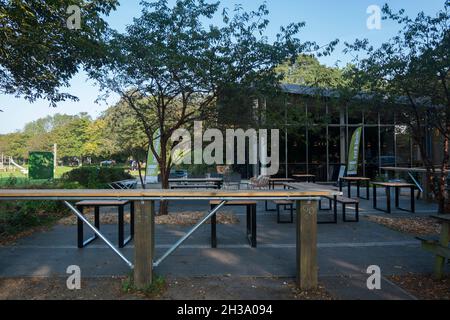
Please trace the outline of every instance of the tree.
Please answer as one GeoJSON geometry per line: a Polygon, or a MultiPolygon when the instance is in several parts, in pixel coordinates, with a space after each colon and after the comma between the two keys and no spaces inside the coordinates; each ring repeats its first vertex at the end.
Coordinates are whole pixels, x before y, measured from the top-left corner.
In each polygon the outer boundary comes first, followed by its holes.
{"type": "Polygon", "coordinates": [[[277,67],[276,71],[283,74],[283,82],[289,84],[297,84],[301,85],[325,88],[336,88],[344,82],[345,80],[342,73],[342,69],[335,67],[328,67],[321,64],[315,56],[302,54],[298,56],[294,62],[286,61],[277,67]]]}
{"type": "Polygon", "coordinates": [[[446,0],[443,9],[434,16],[428,16],[421,12],[414,19],[407,16],[404,10],[395,13],[388,5],[383,6],[384,19],[390,19],[398,22],[401,27],[399,34],[376,49],[371,46],[367,40],[358,40],[353,44],[347,44],[346,52],[356,52],[356,67],[349,75],[352,79],[355,90],[366,90],[371,92],[373,103],[390,104],[398,108],[398,114],[403,122],[409,126],[413,139],[419,147],[422,159],[427,170],[428,183],[439,203],[439,211],[444,212],[448,203],[448,195],[446,191],[446,182],[449,159],[450,113],[450,90],[449,86],[450,74],[450,1],[446,0]],[[432,155],[428,154],[425,145],[425,137],[436,130],[442,138],[442,156],[440,166],[441,171],[436,188],[435,183],[436,170],[433,164],[432,155]],[[365,55],[361,58],[357,54],[361,52],[365,55]]]}
{"type": "Polygon", "coordinates": [[[77,116],[71,121],[65,124],[54,129],[51,134],[52,136],[52,141],[58,145],[58,156],[61,158],[78,157],[81,161],[84,155],[83,150],[85,144],[88,140],[88,136],[87,131],[89,126],[91,122],[91,118],[85,113],[81,113],[81,114],[77,116]]]}
{"type": "Polygon", "coordinates": [[[0,92],[24,97],[30,101],[42,98],[49,100],[53,106],[58,101],[69,99],[77,100],[74,96],[59,91],[59,87],[66,86],[73,75],[78,72],[80,64],[88,69],[99,67],[104,57],[103,38],[107,26],[102,16],[115,9],[118,4],[118,0],[67,0],[51,1],[29,0],[0,0],[0,92]],[[67,12],[69,6],[75,6],[80,7],[81,26],[80,30],[71,30],[67,27],[66,20],[71,16],[67,12]]]}
{"type": "Polygon", "coordinates": [[[120,101],[119,103],[105,111],[105,112],[102,116],[103,121],[105,121],[106,127],[105,133],[109,138],[111,142],[111,147],[117,155],[122,155],[127,158],[131,156],[138,163],[139,175],[143,188],[145,188],[144,180],[142,174],[142,170],[141,163],[146,161],[146,157],[148,150],[148,140],[141,122],[135,117],[133,111],[125,101],[120,101]]]}
{"type": "MultiPolygon", "coordinates": [[[[174,7],[170,8],[165,0],[160,0],[153,3],[143,1],[142,15],[129,26],[124,34],[114,32],[108,44],[110,48],[110,59],[99,71],[92,74],[106,90],[118,93],[133,111],[134,115],[141,123],[151,149],[158,161],[160,170],[162,187],[169,188],[168,179],[172,161],[169,151],[172,146],[170,139],[175,130],[192,126],[194,120],[203,120],[214,114],[216,100],[227,88],[235,86],[255,90],[276,86],[280,77],[275,71],[275,67],[290,57],[297,57],[302,51],[318,47],[312,43],[301,43],[295,36],[304,24],[297,23],[282,27],[273,44],[269,43],[264,33],[269,22],[267,18],[268,12],[265,5],[260,6],[258,10],[245,13],[240,5],[234,9],[234,16],[230,16],[227,9],[222,12],[223,26],[204,26],[203,22],[212,18],[219,8],[219,3],[208,4],[203,0],[177,0],[174,7]],[[153,138],[155,130],[159,130],[161,151],[156,151],[153,138]]],[[[167,206],[164,201],[160,207],[160,214],[167,214],[167,206]]]]}

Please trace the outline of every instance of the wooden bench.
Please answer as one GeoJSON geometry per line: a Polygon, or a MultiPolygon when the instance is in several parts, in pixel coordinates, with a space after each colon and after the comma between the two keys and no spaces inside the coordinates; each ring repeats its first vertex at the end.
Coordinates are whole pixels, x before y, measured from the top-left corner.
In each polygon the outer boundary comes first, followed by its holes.
{"type": "Polygon", "coordinates": [[[293,207],[294,201],[286,200],[275,200],[272,202],[274,202],[276,206],[277,216],[277,223],[293,223],[293,207]],[[290,219],[285,221],[281,220],[280,213],[280,206],[284,206],[284,208],[285,210],[287,206],[288,207],[290,211],[290,219]]]}
{"type": "MultiPolygon", "coordinates": [[[[100,207],[118,207],[118,244],[119,248],[122,248],[133,239],[134,235],[134,202],[125,200],[124,201],[116,200],[86,200],[75,203],[79,212],[83,214],[84,208],[87,207],[94,207],[94,225],[99,231],[100,227],[100,207]],[[130,206],[130,234],[128,238],[124,239],[124,208],[128,203],[130,206]]],[[[82,248],[86,246],[97,238],[97,234],[86,240],[84,240],[84,232],[83,228],[84,224],[82,220],[77,216],[77,236],[78,248],[82,248]]]]}
{"type": "Polygon", "coordinates": [[[440,279],[444,276],[445,261],[450,258],[450,214],[442,214],[440,215],[431,215],[431,217],[437,220],[441,225],[441,232],[440,236],[436,237],[415,237],[422,242],[421,243],[423,249],[435,254],[434,275],[436,279],[440,279]]]}
{"type": "MultiPolygon", "coordinates": [[[[257,247],[256,232],[257,227],[256,222],[256,201],[251,201],[241,200],[239,201],[230,201],[226,202],[225,206],[246,206],[246,235],[247,239],[252,247],[257,247]]],[[[216,230],[217,218],[215,213],[211,218],[211,247],[216,249],[217,245],[217,234],[216,230]]],[[[222,202],[217,200],[213,200],[209,202],[211,209],[220,204],[222,202]]]]}
{"type": "MultiPolygon", "coordinates": [[[[328,199],[333,202],[334,212],[334,219],[332,222],[328,222],[329,223],[337,223],[337,205],[339,202],[342,206],[343,221],[346,222],[359,222],[359,200],[357,199],[349,198],[341,196],[325,196],[326,199],[328,199]],[[351,204],[355,205],[355,219],[351,220],[347,219],[346,216],[346,206],[349,205],[353,205],[351,204]]],[[[326,223],[326,222],[322,222],[322,223],[326,223]]]]}

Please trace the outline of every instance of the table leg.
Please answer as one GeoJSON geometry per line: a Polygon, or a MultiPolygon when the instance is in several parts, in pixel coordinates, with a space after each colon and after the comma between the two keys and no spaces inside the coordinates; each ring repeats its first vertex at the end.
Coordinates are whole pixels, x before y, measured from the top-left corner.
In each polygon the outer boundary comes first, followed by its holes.
{"type": "Polygon", "coordinates": [[[366,199],[369,200],[370,196],[370,191],[369,193],[370,186],[370,182],[368,179],[366,182],[366,199]]]}
{"type": "Polygon", "coordinates": [[[134,236],[134,206],[134,202],[130,202],[130,235],[132,239],[134,236]]]}
{"type": "Polygon", "coordinates": [[[122,205],[118,206],[118,240],[119,248],[123,248],[124,246],[124,207],[125,206],[122,205]]]}
{"type": "Polygon", "coordinates": [[[360,181],[359,180],[356,182],[357,186],[357,198],[360,198],[360,181]]]}
{"type": "Polygon", "coordinates": [[[401,190],[400,188],[396,187],[394,187],[395,191],[395,207],[398,208],[399,206],[399,194],[401,190]]]}
{"type": "Polygon", "coordinates": [[[251,215],[250,210],[251,210],[249,205],[246,205],[246,230],[247,238],[251,233],[251,215]]]}
{"type": "Polygon", "coordinates": [[[343,186],[343,184],[342,179],[339,179],[339,191],[342,192],[343,186]]]}
{"type": "Polygon", "coordinates": [[[296,229],[296,254],[297,270],[296,274],[297,278],[297,285],[304,290],[313,289],[317,288],[318,282],[317,253],[317,220],[318,202],[315,200],[297,200],[296,203],[297,216],[296,229]]]}
{"type": "MultiPolygon", "coordinates": [[[[212,217],[211,215],[211,222],[210,220],[211,226],[211,246],[212,248],[216,248],[217,246],[217,241],[216,226],[217,218],[215,213],[212,217]]],[[[216,205],[211,205],[211,210],[213,210],[215,206],[216,205]]]]}
{"type": "MultiPolygon", "coordinates": [[[[84,236],[83,227],[84,227],[83,222],[78,216],[77,219],[77,238],[78,248],[83,248],[84,238],[83,240],[84,236]]],[[[77,210],[82,214],[83,214],[83,207],[81,206],[77,206],[77,210]]]]}
{"type": "Polygon", "coordinates": [[[373,185],[373,208],[376,209],[377,209],[377,189],[376,185],[373,185]]]}
{"type": "Polygon", "coordinates": [[[251,206],[251,237],[252,247],[257,247],[257,220],[256,215],[257,211],[256,208],[256,204],[252,205],[251,206]]]}
{"type": "Polygon", "coordinates": [[[411,212],[414,213],[415,211],[415,198],[414,194],[415,188],[413,187],[410,188],[411,206],[411,212]]]}
{"type": "Polygon", "coordinates": [[[97,229],[100,230],[100,208],[99,206],[95,206],[94,209],[94,224],[97,229]]]}
{"type": "MultiPolygon", "coordinates": [[[[436,279],[442,279],[444,272],[446,257],[436,255],[435,260],[435,262],[434,275],[436,279]]],[[[450,240],[450,224],[448,223],[442,223],[440,239],[440,245],[447,248],[450,240]]]]}
{"type": "Polygon", "coordinates": [[[391,213],[391,189],[388,185],[386,188],[386,203],[387,207],[386,211],[387,213],[391,213]]]}
{"type": "Polygon", "coordinates": [[[347,190],[348,198],[351,198],[351,182],[349,179],[347,182],[347,190]]]}
{"type": "Polygon", "coordinates": [[[135,201],[135,215],[136,213],[135,228],[135,238],[134,242],[135,246],[134,255],[135,255],[134,274],[134,285],[139,289],[149,288],[147,287],[152,284],[153,274],[154,237],[154,227],[155,205],[154,201],[135,201]]]}

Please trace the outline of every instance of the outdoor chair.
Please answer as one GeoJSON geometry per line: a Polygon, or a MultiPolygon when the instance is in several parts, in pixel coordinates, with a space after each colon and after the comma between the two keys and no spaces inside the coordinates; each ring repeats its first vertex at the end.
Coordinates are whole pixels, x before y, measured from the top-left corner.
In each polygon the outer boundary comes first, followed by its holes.
{"type": "Polygon", "coordinates": [[[254,189],[264,189],[269,188],[269,183],[270,179],[268,176],[260,175],[257,177],[250,178],[249,188],[254,189]]]}
{"type": "Polygon", "coordinates": [[[227,189],[240,189],[241,181],[241,176],[240,174],[235,172],[230,172],[232,173],[227,173],[223,176],[224,188],[227,189]]]}

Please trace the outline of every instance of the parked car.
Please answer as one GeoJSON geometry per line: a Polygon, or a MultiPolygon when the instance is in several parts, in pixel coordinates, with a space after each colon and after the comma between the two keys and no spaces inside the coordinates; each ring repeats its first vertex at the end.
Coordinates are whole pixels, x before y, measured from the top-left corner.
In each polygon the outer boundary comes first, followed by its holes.
{"type": "Polygon", "coordinates": [[[100,162],[100,166],[111,166],[115,164],[116,162],[113,160],[105,160],[100,162]]]}
{"type": "Polygon", "coordinates": [[[178,170],[172,169],[170,172],[170,178],[186,178],[188,177],[188,173],[187,170],[178,170]]]}

